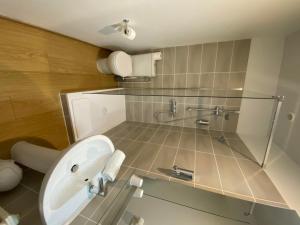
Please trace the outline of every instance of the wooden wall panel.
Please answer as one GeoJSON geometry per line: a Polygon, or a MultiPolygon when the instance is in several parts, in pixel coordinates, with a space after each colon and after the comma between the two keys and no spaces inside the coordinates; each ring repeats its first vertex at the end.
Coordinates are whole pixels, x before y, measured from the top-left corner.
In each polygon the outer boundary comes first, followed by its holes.
{"type": "Polygon", "coordinates": [[[60,103],[59,92],[64,91],[87,90],[116,87],[117,84],[113,77],[101,74],[96,69],[96,59],[99,57],[104,57],[108,55],[109,51],[77,40],[30,26],[2,18],[0,18],[0,111],[0,158],[9,158],[9,151],[12,145],[18,140],[27,140],[33,143],[55,148],[62,149],[68,146],[68,139],[60,103]]]}

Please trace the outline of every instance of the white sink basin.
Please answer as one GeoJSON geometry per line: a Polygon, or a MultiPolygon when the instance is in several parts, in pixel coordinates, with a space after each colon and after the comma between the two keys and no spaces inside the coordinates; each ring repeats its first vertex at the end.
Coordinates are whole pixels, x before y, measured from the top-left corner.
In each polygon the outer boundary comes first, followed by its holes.
{"type": "Polygon", "coordinates": [[[39,200],[39,206],[42,219],[46,225],[60,225],[67,224],[75,218],[80,212],[92,199],[96,195],[89,192],[89,187],[91,182],[95,184],[102,175],[102,172],[107,161],[111,156],[114,151],[114,147],[110,139],[102,135],[97,135],[85,139],[71,146],[62,152],[50,168],[46,174],[41,188],[39,200]]]}

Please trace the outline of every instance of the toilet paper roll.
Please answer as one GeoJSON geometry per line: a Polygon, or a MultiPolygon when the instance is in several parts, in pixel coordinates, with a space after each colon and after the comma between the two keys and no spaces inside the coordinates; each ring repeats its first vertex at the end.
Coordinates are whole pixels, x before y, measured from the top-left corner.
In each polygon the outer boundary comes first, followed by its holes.
{"type": "Polygon", "coordinates": [[[115,179],[124,160],[126,156],[125,155],[121,150],[116,150],[106,164],[104,170],[103,169],[103,174],[109,181],[113,182],[115,179]]]}
{"type": "Polygon", "coordinates": [[[144,193],[143,189],[137,188],[134,193],[133,196],[133,197],[138,198],[142,198],[143,196],[143,191],[144,193]]]}
{"type": "Polygon", "coordinates": [[[130,182],[129,182],[131,186],[135,186],[139,188],[142,187],[143,183],[143,179],[139,177],[138,176],[133,174],[130,179],[130,182]]]}

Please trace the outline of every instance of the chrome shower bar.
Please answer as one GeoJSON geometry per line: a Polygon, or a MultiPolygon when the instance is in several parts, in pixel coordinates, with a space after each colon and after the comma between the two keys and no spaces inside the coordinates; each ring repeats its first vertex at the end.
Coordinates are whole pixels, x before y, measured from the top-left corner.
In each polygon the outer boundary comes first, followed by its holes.
{"type": "Polygon", "coordinates": [[[193,107],[187,107],[186,110],[189,111],[210,111],[214,112],[215,115],[219,115],[223,113],[234,113],[238,114],[241,112],[238,110],[230,110],[223,108],[225,107],[219,106],[217,106],[213,108],[209,108],[193,107]]]}

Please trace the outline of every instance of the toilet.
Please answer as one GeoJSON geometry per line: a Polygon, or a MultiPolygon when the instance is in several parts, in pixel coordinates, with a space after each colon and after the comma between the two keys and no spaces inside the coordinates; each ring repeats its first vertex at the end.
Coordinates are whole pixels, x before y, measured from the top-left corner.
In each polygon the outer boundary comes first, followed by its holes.
{"type": "Polygon", "coordinates": [[[124,78],[132,75],[132,57],[123,51],[115,51],[110,54],[108,58],[103,59],[99,59],[97,62],[97,68],[101,73],[108,74],[112,74],[120,76],[124,78]]]}
{"type": "Polygon", "coordinates": [[[1,160],[0,158],[0,192],[8,191],[11,190],[17,186],[20,182],[22,178],[22,170],[18,165],[17,166],[13,160],[1,160]]]}
{"type": "Polygon", "coordinates": [[[119,76],[124,79],[127,78],[132,78],[130,79],[141,77],[155,77],[156,73],[155,65],[156,67],[156,61],[161,60],[162,56],[161,52],[156,52],[148,53],[144,54],[130,55],[123,51],[114,51],[106,58],[102,59],[98,59],[96,63],[98,71],[104,74],[113,74],[119,76]]]}

